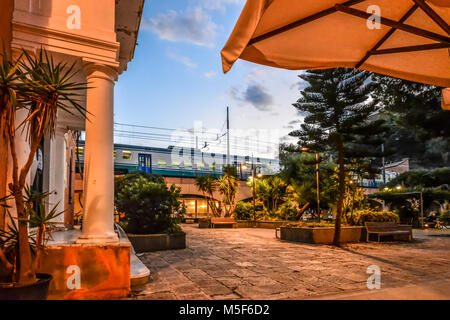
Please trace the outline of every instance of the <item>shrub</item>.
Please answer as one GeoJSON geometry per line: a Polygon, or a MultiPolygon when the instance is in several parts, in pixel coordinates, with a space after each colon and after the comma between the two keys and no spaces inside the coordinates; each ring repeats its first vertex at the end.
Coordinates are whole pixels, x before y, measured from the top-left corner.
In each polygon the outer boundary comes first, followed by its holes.
{"type": "Polygon", "coordinates": [[[291,201],[287,201],[281,205],[277,211],[277,218],[283,221],[296,220],[298,213],[298,211],[291,201]]]}
{"type": "Polygon", "coordinates": [[[286,227],[295,228],[323,228],[330,227],[334,228],[335,227],[334,223],[320,222],[296,222],[294,223],[290,223],[286,225],[286,227]]]}
{"type": "Polygon", "coordinates": [[[116,190],[115,203],[119,212],[123,212],[125,216],[122,223],[126,232],[130,233],[139,234],[168,233],[178,233],[183,231],[176,225],[180,222],[185,211],[184,205],[179,201],[180,197],[180,188],[173,185],[169,188],[164,180],[159,179],[158,176],[148,176],[141,174],[132,174],[131,176],[120,177],[119,183],[115,183],[121,187],[116,190]]]}
{"type": "Polygon", "coordinates": [[[399,223],[400,219],[398,214],[390,211],[377,211],[369,209],[365,209],[354,212],[352,217],[348,217],[348,223],[352,225],[364,226],[364,222],[390,222],[399,223]]]}
{"type": "MultiPolygon", "coordinates": [[[[241,201],[236,204],[234,211],[234,218],[237,220],[252,220],[254,219],[253,212],[253,204],[249,202],[245,202],[241,201]]],[[[263,207],[261,203],[256,203],[255,211],[256,217],[256,219],[259,219],[265,216],[266,214],[263,207]]]]}

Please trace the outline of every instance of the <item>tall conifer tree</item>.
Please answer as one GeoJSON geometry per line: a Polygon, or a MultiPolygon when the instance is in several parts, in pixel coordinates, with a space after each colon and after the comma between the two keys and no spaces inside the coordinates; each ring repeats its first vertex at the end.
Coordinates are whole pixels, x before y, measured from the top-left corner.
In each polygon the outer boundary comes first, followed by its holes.
{"type": "Polygon", "coordinates": [[[369,97],[373,89],[370,79],[371,74],[365,71],[356,72],[352,69],[340,69],[312,70],[298,76],[310,85],[300,92],[302,96],[293,106],[298,109],[299,113],[305,117],[300,129],[290,133],[290,135],[299,139],[298,143],[299,147],[307,148],[313,151],[337,153],[339,185],[334,241],[334,245],[340,245],[341,222],[346,185],[345,178],[347,174],[355,168],[355,163],[359,163],[359,168],[366,167],[366,172],[371,173],[370,167],[365,160],[369,158],[380,156],[380,147],[383,142],[381,135],[385,131],[384,120],[376,118],[378,110],[377,104],[369,97]]]}

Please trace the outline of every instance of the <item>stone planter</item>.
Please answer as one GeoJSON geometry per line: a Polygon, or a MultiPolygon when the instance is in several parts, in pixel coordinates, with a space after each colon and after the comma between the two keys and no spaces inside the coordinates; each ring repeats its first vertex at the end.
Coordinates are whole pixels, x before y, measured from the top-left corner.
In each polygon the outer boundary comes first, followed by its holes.
{"type": "Polygon", "coordinates": [[[278,228],[286,222],[282,221],[254,221],[244,220],[241,220],[237,221],[237,227],[240,228],[252,228],[256,227],[257,228],[272,229],[276,229],[278,228]]]}
{"type": "Polygon", "coordinates": [[[199,228],[210,228],[211,226],[211,220],[207,219],[200,219],[198,220],[199,226],[199,228]]]}
{"type": "MultiPolygon", "coordinates": [[[[285,227],[280,227],[280,239],[283,240],[316,244],[330,244],[333,242],[334,234],[334,227],[305,228],[285,227]]],[[[353,227],[341,227],[341,243],[350,243],[359,242],[361,237],[361,233],[363,228],[364,227],[357,226],[353,227]]]]}
{"type": "Polygon", "coordinates": [[[177,234],[173,235],[163,234],[153,234],[141,235],[127,234],[128,237],[136,252],[139,253],[166,250],[182,249],[186,248],[186,234],[177,234]]]}

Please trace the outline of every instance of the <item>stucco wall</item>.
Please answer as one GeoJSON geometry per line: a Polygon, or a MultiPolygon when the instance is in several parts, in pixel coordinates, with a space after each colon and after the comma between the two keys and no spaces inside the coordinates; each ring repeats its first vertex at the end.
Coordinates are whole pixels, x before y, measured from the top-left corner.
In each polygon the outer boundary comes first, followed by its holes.
{"type": "MultiPolygon", "coordinates": [[[[8,51],[10,50],[11,32],[11,22],[13,10],[13,4],[14,0],[2,0],[1,2],[0,17],[0,46],[1,46],[5,45],[8,51]]],[[[1,48],[2,50],[3,52],[3,48],[1,48]]]]}

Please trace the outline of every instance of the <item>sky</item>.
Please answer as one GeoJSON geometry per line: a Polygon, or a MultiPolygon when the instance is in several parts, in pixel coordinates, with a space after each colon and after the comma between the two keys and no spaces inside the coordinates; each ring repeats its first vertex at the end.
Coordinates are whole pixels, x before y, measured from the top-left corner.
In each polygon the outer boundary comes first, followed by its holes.
{"type": "MultiPolygon", "coordinates": [[[[146,0],[134,61],[129,63],[127,71],[120,76],[115,92],[115,122],[135,125],[179,129],[179,131],[166,131],[175,136],[184,129],[194,131],[200,148],[206,146],[204,151],[219,152],[226,146],[226,138],[216,139],[223,133],[226,116],[226,106],[230,106],[231,154],[250,155],[254,153],[265,156],[274,152],[280,139],[299,125],[301,118],[292,105],[300,96],[299,89],[302,85],[298,71],[282,70],[258,65],[240,60],[234,66],[225,76],[222,71],[220,52],[227,40],[244,6],[245,0],[146,0]]],[[[123,131],[132,129],[122,126],[123,131]]]]}

